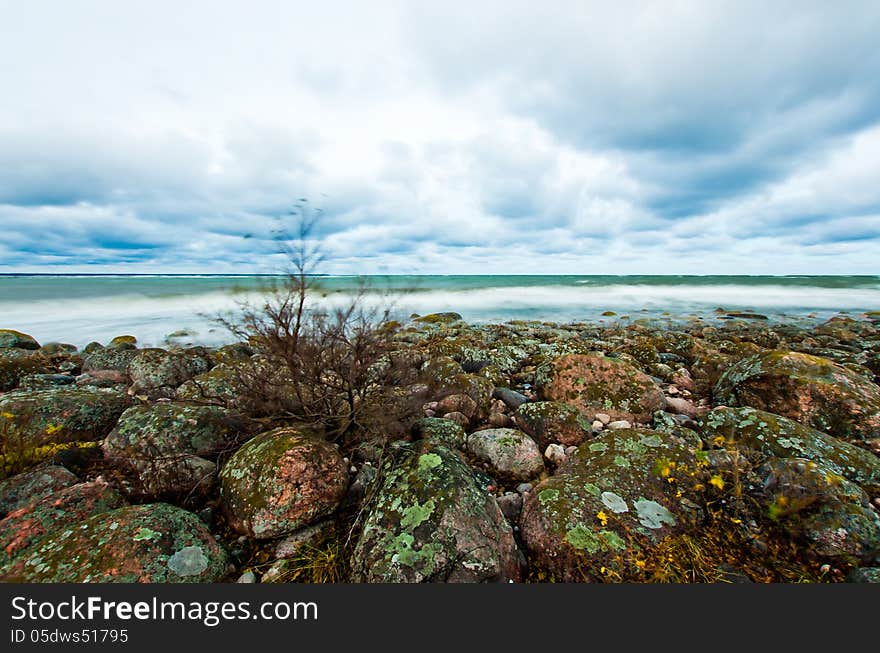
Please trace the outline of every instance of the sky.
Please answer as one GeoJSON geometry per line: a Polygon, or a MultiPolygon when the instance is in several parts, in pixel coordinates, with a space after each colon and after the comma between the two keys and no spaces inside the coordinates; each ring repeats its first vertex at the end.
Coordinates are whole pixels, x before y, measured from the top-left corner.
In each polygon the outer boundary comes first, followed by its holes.
{"type": "Polygon", "coordinates": [[[274,234],[293,227],[292,208],[299,203],[320,218],[313,233],[325,256],[318,271],[333,274],[880,274],[880,2],[565,1],[319,2],[112,0],[0,2],[0,272],[272,273],[285,267],[274,234]]]}

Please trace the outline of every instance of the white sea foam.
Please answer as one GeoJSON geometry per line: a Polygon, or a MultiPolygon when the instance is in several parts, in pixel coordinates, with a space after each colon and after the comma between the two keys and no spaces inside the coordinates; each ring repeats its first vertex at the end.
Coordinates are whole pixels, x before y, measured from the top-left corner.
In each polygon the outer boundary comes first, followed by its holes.
{"type": "MultiPolygon", "coordinates": [[[[710,312],[717,307],[733,310],[751,309],[772,315],[815,312],[826,316],[842,310],[853,312],[880,309],[880,288],[834,288],[776,285],[649,285],[627,284],[594,286],[577,284],[491,287],[464,290],[446,289],[427,289],[395,294],[378,292],[366,296],[367,305],[381,308],[391,306],[396,316],[405,318],[413,312],[422,314],[441,311],[457,311],[469,322],[503,321],[523,318],[562,321],[595,319],[603,311],[660,313],[664,311],[679,315],[710,312]]],[[[177,342],[213,345],[231,341],[231,335],[211,319],[221,312],[235,311],[241,300],[258,301],[260,296],[255,292],[235,294],[214,290],[209,292],[163,297],[149,297],[133,294],[119,294],[98,298],[53,299],[0,302],[0,327],[15,328],[29,333],[42,342],[57,341],[68,342],[81,347],[91,341],[106,342],[114,336],[125,333],[135,335],[142,346],[162,345],[170,333],[185,330],[190,335],[178,338],[177,342]]],[[[353,292],[331,292],[319,301],[328,308],[345,305],[354,296],[353,292]]]]}

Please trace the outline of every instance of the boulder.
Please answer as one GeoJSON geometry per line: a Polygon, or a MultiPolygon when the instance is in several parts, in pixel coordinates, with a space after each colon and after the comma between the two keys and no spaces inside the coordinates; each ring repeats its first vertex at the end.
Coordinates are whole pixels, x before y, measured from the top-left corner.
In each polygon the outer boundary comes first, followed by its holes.
{"type": "Polygon", "coordinates": [[[132,401],[127,395],[111,390],[95,390],[66,386],[49,389],[11,392],[0,397],[0,418],[6,422],[8,438],[17,440],[23,447],[30,448],[51,444],[102,440],[113,428],[119,417],[132,401]]]}
{"type": "Polygon", "coordinates": [[[444,325],[454,323],[462,320],[462,316],[458,313],[454,312],[443,312],[439,313],[434,313],[423,316],[414,317],[414,322],[421,324],[444,325]]]}
{"type": "Polygon", "coordinates": [[[772,350],[749,357],[737,363],[727,370],[715,386],[714,396],[717,403],[732,406],[748,406],[786,417],[838,438],[854,440],[865,440],[880,437],[880,388],[865,377],[825,358],[786,350],[772,350]]]}
{"type": "Polygon", "coordinates": [[[167,504],[157,503],[120,508],[92,515],[79,522],[49,533],[33,543],[0,572],[0,581],[9,582],[81,583],[208,583],[222,581],[232,570],[228,556],[195,514],[167,504]]]}
{"type": "Polygon", "coordinates": [[[50,465],[25,472],[0,481],[0,517],[23,506],[78,483],[79,479],[71,472],[62,466],[50,465]]]}
{"type": "Polygon", "coordinates": [[[231,527],[238,532],[259,539],[268,539],[288,534],[332,513],[344,497],[348,484],[348,472],[347,467],[336,447],[315,437],[304,434],[293,428],[283,427],[258,435],[246,443],[229,459],[220,472],[220,493],[222,506],[231,527]]]}
{"type": "Polygon", "coordinates": [[[854,559],[868,564],[880,562],[880,517],[870,504],[868,496],[859,486],[834,473],[823,465],[803,459],[789,458],[772,458],[758,471],[763,478],[767,514],[796,542],[800,544],[805,554],[816,559],[835,559],[844,563],[854,559]]]}
{"type": "Polygon", "coordinates": [[[535,441],[523,432],[516,429],[501,428],[480,430],[469,435],[467,439],[467,451],[482,463],[486,464],[492,473],[509,480],[523,481],[531,479],[541,474],[545,469],[541,453],[535,441]]]}
{"type": "Polygon", "coordinates": [[[215,456],[226,448],[234,447],[254,429],[253,422],[239,413],[216,406],[203,406],[178,403],[157,403],[131,407],[123,412],[115,427],[105,439],[103,446],[106,457],[151,457],[160,455],[186,453],[206,457],[215,456]]]}
{"type": "Polygon", "coordinates": [[[592,417],[598,412],[606,413],[613,418],[645,423],[650,421],[652,413],[664,406],[664,394],[651,378],[631,365],[608,357],[592,354],[576,354],[559,357],[553,361],[548,381],[538,389],[544,399],[571,404],[592,421],[592,417]]]}
{"type": "Polygon", "coordinates": [[[83,350],[82,357],[82,372],[89,372],[95,370],[112,370],[124,373],[127,375],[129,366],[132,360],[139,352],[134,349],[129,349],[104,347],[98,345],[91,347],[87,347],[83,350]]]}
{"type": "Polygon", "coordinates": [[[821,464],[832,472],[856,483],[875,495],[880,494],[880,458],[861,448],[784,417],[747,407],[741,408],[719,407],[708,413],[700,423],[705,440],[722,437],[724,446],[734,445],[751,449],[767,455],[782,458],[804,458],[821,464]]]}
{"type": "Polygon", "coordinates": [[[107,346],[108,348],[117,349],[128,349],[126,350],[136,349],[137,339],[135,336],[129,335],[121,335],[113,338],[107,346]]]}
{"type": "Polygon", "coordinates": [[[33,543],[48,534],[56,533],[92,515],[122,507],[127,504],[119,493],[112,489],[103,481],[92,481],[67,487],[8,513],[0,522],[0,569],[5,567],[33,543]]]}
{"type": "Polygon", "coordinates": [[[126,481],[122,486],[126,493],[139,499],[167,499],[205,495],[211,488],[216,476],[216,464],[207,458],[215,458],[222,450],[235,448],[251,428],[248,420],[241,415],[216,406],[198,406],[170,403],[158,403],[131,407],[121,415],[115,427],[103,442],[102,447],[106,461],[115,465],[126,481]]]}
{"type": "Polygon", "coordinates": [[[540,448],[544,449],[550,444],[556,443],[565,446],[578,445],[592,435],[592,429],[591,422],[574,407],[564,402],[541,402],[525,403],[519,406],[513,417],[517,426],[535,440],[540,448]]]}
{"type": "Polygon", "coordinates": [[[0,329],[0,349],[5,348],[14,348],[32,350],[40,349],[39,343],[31,336],[11,329],[0,329]]]}
{"type": "Polygon", "coordinates": [[[621,573],[640,550],[653,546],[667,537],[693,527],[697,517],[676,493],[678,488],[668,480],[672,470],[697,467],[693,451],[683,441],[668,434],[640,429],[629,429],[605,432],[580,446],[554,476],[543,481],[525,495],[522,515],[520,520],[521,534],[532,563],[556,579],[566,582],[603,579],[603,568],[621,573]]]}
{"type": "Polygon", "coordinates": [[[146,394],[152,398],[174,396],[174,390],[187,381],[210,370],[213,366],[209,351],[201,346],[181,350],[147,349],[139,350],[131,360],[128,369],[133,385],[133,392],[146,394]]]}
{"type": "Polygon", "coordinates": [[[521,559],[512,532],[494,497],[482,489],[473,472],[457,455],[440,445],[429,442],[421,442],[397,447],[383,469],[381,485],[371,503],[352,558],[352,581],[382,583],[419,582],[495,582],[518,581],[521,576],[521,559]]]}
{"type": "Polygon", "coordinates": [[[49,361],[43,356],[30,350],[9,348],[11,349],[0,349],[0,393],[12,390],[19,386],[21,379],[25,378],[30,375],[51,373],[52,371],[49,361]]]}

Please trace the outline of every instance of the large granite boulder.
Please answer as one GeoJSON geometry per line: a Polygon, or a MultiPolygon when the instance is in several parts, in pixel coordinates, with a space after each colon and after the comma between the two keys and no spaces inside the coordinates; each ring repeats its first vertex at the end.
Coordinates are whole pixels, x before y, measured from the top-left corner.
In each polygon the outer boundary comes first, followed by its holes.
{"type": "Polygon", "coordinates": [[[717,403],[732,406],[748,406],[789,418],[835,437],[853,440],[865,440],[880,437],[880,388],[865,377],[828,359],[803,353],[784,350],[772,350],[743,359],[726,371],[715,386],[714,396],[717,403]]]}
{"type": "Polygon", "coordinates": [[[335,446],[325,441],[303,433],[293,428],[283,427],[257,435],[246,443],[226,462],[220,473],[221,502],[230,526],[238,532],[259,539],[268,539],[288,534],[332,513],[344,498],[348,483],[348,471],[341,455],[335,446]]]}
{"type": "Polygon", "coordinates": [[[664,405],[664,397],[662,391],[650,377],[626,362],[595,354],[575,354],[560,357],[554,360],[546,383],[539,387],[539,391],[546,400],[568,403],[576,408],[588,419],[592,420],[596,413],[608,414],[612,419],[643,423],[649,422],[654,411],[662,409],[664,405]]]}
{"type": "Polygon", "coordinates": [[[196,515],[168,504],[158,503],[126,507],[94,514],[81,521],[69,524],[66,528],[56,529],[31,544],[0,572],[0,582],[76,583],[208,583],[222,581],[232,570],[227,554],[196,515]]]}
{"type": "Polygon", "coordinates": [[[357,582],[397,583],[402,582],[491,582],[518,581],[521,576],[521,558],[511,530],[494,498],[481,487],[470,468],[457,455],[441,445],[424,441],[397,447],[390,462],[386,463],[381,475],[382,483],[371,503],[352,560],[352,581],[357,582]]]}

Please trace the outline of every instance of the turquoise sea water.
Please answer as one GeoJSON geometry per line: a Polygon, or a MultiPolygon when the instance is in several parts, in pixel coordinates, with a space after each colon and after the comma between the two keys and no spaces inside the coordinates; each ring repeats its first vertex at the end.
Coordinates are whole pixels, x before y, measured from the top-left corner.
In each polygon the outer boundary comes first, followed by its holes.
{"type": "MultiPolygon", "coordinates": [[[[880,310],[880,276],[560,276],[430,276],[318,277],[320,301],[328,305],[343,304],[364,286],[368,302],[380,307],[390,306],[397,317],[406,319],[410,314],[457,310],[469,323],[500,322],[519,319],[561,322],[649,318],[676,319],[698,316],[716,320],[715,308],[731,311],[756,311],[773,319],[823,320],[840,312],[854,314],[880,310]],[[604,311],[615,311],[616,317],[601,316],[604,311]]],[[[91,341],[105,342],[122,333],[135,335],[142,345],[161,345],[172,332],[187,331],[178,343],[218,344],[231,338],[212,319],[219,313],[235,310],[239,301],[259,301],[260,294],[274,279],[266,276],[159,275],[0,275],[0,328],[13,328],[29,333],[42,342],[64,341],[81,347],[91,341]]]]}

